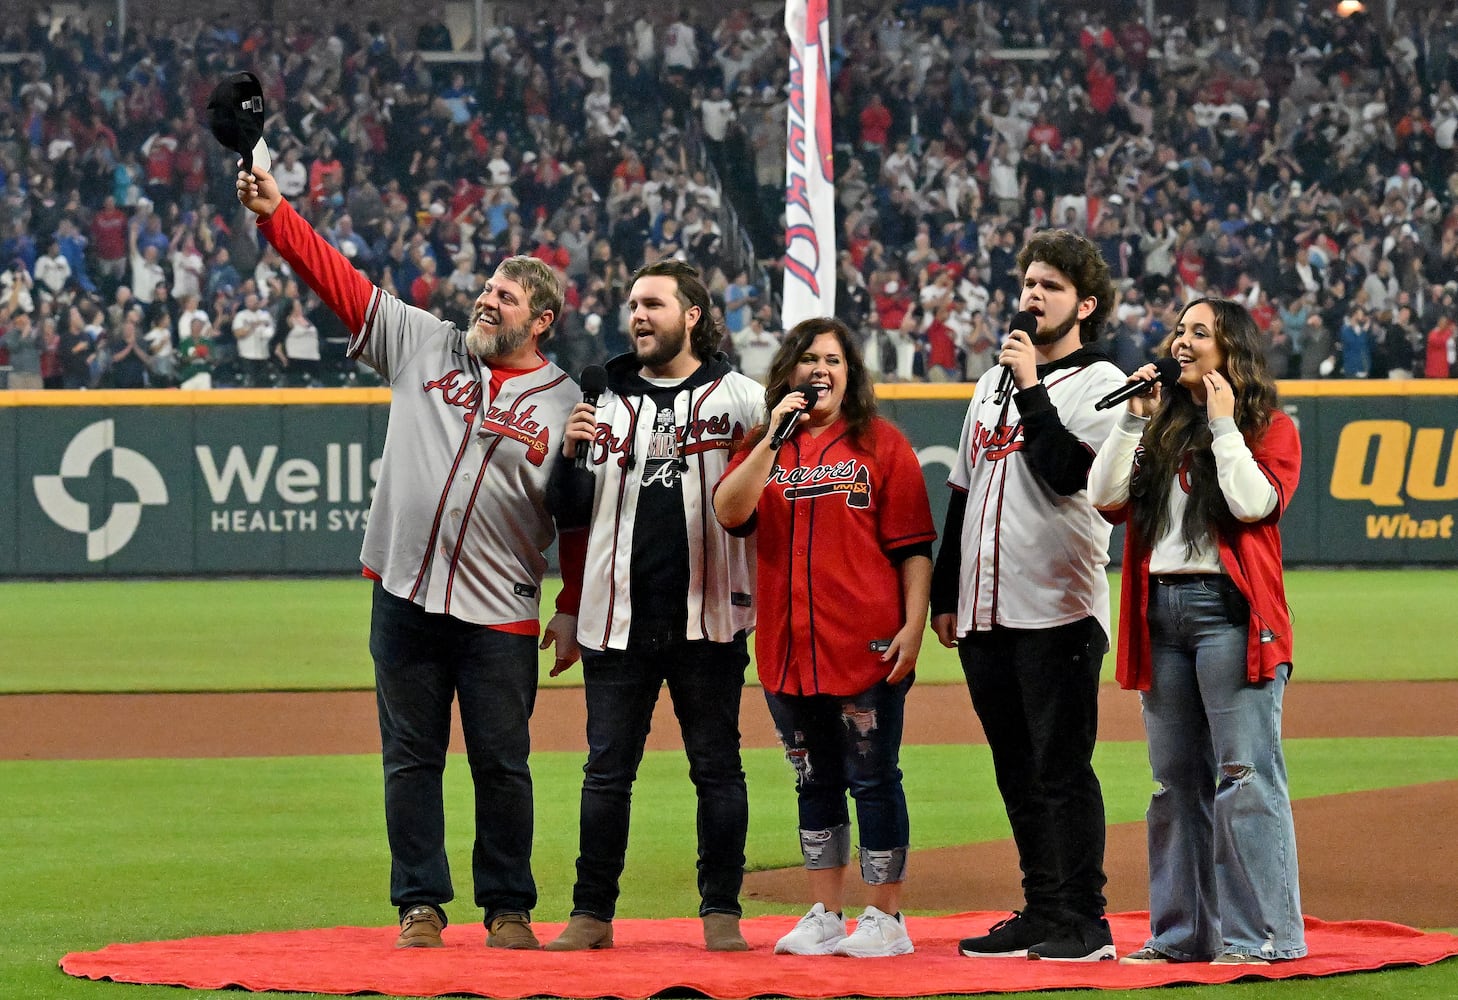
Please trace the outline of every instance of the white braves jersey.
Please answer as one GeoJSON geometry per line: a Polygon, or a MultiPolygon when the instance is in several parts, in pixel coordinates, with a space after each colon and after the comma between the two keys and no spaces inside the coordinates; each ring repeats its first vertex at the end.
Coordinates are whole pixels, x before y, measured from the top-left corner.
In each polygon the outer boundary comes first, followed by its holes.
{"type": "MultiPolygon", "coordinates": [[[[753,539],[732,537],[718,524],[712,509],[712,493],[728,465],[732,444],[765,419],[763,386],[741,374],[728,369],[716,378],[680,391],[674,398],[674,421],[682,434],[681,453],[688,466],[681,479],[688,546],[689,576],[687,639],[726,642],[754,625],[755,552],[753,539]]],[[[598,433],[589,453],[589,467],[595,471],[593,510],[587,547],[584,586],[578,621],[578,644],[593,650],[626,649],[632,620],[631,575],[633,545],[654,544],[653,525],[636,522],[639,495],[655,422],[651,410],[643,420],[644,395],[620,396],[609,389],[602,394],[597,405],[598,433]]]]}
{"type": "MultiPolygon", "coordinates": [[[[961,557],[956,634],[987,630],[996,625],[1011,628],[1050,628],[1094,616],[1110,636],[1108,579],[1105,571],[1111,527],[1091,505],[1086,488],[1062,497],[1046,486],[1029,465],[1024,451],[1023,426],[1011,392],[1005,406],[995,398],[1004,369],[997,365],[979,379],[964,422],[949,485],[968,494],[960,541],[961,557]]],[[[1064,426],[1094,455],[1118,418],[1118,408],[1096,412],[1093,404],[1126,381],[1115,365],[1102,358],[1091,363],[1050,369],[1041,379],[1064,426]]]]}
{"type": "Polygon", "coordinates": [[[546,488],[568,414],[582,395],[567,373],[551,363],[503,382],[495,398],[489,398],[490,375],[466,349],[466,334],[454,326],[377,289],[366,327],[351,338],[349,352],[380,372],[392,385],[389,426],[362,550],[362,563],[379,576],[386,590],[428,610],[486,626],[538,619],[545,550],[554,538],[554,526],[545,505],[546,488]]]}

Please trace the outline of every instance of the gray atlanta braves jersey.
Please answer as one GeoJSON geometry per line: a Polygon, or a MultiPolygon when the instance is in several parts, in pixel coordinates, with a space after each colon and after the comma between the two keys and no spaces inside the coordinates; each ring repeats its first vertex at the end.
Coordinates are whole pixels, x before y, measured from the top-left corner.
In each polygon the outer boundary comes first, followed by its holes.
{"type": "Polygon", "coordinates": [[[361,561],[389,592],[427,609],[477,624],[498,625],[537,621],[546,550],[555,530],[544,500],[552,462],[559,457],[562,428],[581,391],[565,372],[551,363],[502,380],[492,394],[492,373],[466,350],[464,331],[373,286],[286,204],[259,228],[297,272],[352,329],[348,352],[381,373],[392,386],[389,425],[362,549],[361,561]]]}
{"type": "MultiPolygon", "coordinates": [[[[1012,628],[1047,628],[1095,617],[1110,636],[1107,552],[1111,527],[1090,504],[1086,488],[1064,497],[1048,487],[1034,472],[1025,453],[1022,421],[1014,398],[999,403],[997,390],[1004,370],[1000,365],[986,372],[977,383],[962,429],[957,456],[947,483],[968,495],[961,536],[961,559],[956,628],[959,635],[997,625],[1012,628]]],[[[1117,409],[1095,411],[1094,402],[1126,381],[1119,369],[1101,356],[1085,352],[1041,369],[1041,380],[1064,427],[1094,455],[1117,419],[1117,409]]]]}

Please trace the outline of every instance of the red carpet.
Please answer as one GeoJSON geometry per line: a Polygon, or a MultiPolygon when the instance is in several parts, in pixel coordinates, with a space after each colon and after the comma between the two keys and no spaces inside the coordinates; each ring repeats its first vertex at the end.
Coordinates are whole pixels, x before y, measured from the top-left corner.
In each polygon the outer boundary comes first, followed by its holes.
{"type": "MultiPolygon", "coordinates": [[[[396,928],[335,928],[110,945],[98,951],[68,954],[59,963],[64,972],[80,978],[208,989],[229,988],[345,994],[368,992],[407,996],[470,995],[488,997],[646,997],[672,989],[690,988],[713,998],[743,998],[766,995],[818,998],[853,995],[889,997],[987,993],[1064,988],[1128,988],[1187,983],[1218,983],[1251,976],[1275,979],[1356,972],[1401,965],[1426,965],[1458,954],[1458,935],[1424,933],[1388,922],[1325,922],[1307,917],[1309,957],[1265,967],[1213,967],[1203,964],[1126,967],[1113,962],[1081,964],[959,957],[955,943],[1007,914],[969,913],[943,918],[908,917],[908,927],[918,950],[914,955],[878,960],[774,956],[772,943],[795,923],[791,916],[759,917],[742,923],[751,953],[711,955],[703,950],[700,922],[696,919],[616,921],[616,949],[591,953],[503,952],[483,948],[484,930],[478,925],[448,927],[445,949],[398,951],[391,947],[396,928]]],[[[1147,913],[1125,913],[1110,918],[1120,955],[1135,949],[1146,940],[1147,913]]],[[[548,941],[563,925],[537,923],[538,935],[548,941]]]]}

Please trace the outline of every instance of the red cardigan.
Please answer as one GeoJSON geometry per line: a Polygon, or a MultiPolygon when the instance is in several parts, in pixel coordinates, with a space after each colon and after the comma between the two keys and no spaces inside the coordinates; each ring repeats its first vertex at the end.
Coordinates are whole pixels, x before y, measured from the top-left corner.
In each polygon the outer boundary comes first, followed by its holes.
{"type": "MultiPolygon", "coordinates": [[[[1297,488],[1302,450],[1297,429],[1287,414],[1276,410],[1266,431],[1252,449],[1253,456],[1276,491],[1278,504],[1266,518],[1254,523],[1239,522],[1231,532],[1220,532],[1217,540],[1222,566],[1251,606],[1247,653],[1248,679],[1252,683],[1275,678],[1278,665],[1292,662],[1291,620],[1284,589],[1281,540],[1277,523],[1297,488]]],[[[1148,615],[1150,546],[1130,522],[1125,536],[1116,678],[1125,689],[1149,690],[1152,674],[1148,615]]],[[[1129,503],[1106,514],[1116,522],[1128,519],[1129,503]]]]}

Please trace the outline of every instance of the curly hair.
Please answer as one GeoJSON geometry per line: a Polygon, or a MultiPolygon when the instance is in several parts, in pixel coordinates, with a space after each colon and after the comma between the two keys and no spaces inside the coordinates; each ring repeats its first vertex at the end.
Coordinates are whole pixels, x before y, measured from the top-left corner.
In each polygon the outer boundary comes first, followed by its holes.
{"type": "Polygon", "coordinates": [[[685,312],[691,305],[699,308],[700,316],[689,334],[691,350],[701,362],[713,358],[724,333],[713,314],[710,294],[697,268],[676,259],[666,258],[640,267],[632,276],[630,286],[642,277],[665,276],[674,279],[677,289],[677,299],[685,312]]]}
{"type": "MultiPolygon", "coordinates": [[[[562,314],[565,296],[562,279],[555,270],[539,259],[524,255],[517,255],[505,258],[494,272],[519,284],[528,295],[528,306],[533,320],[548,310],[552,313],[553,325],[562,314]]],[[[539,343],[548,340],[552,331],[552,325],[539,337],[539,343]]]]}
{"type": "MultiPolygon", "coordinates": [[[[825,333],[833,334],[839,342],[846,372],[846,388],[841,407],[841,415],[845,420],[851,437],[858,443],[863,442],[877,414],[877,405],[873,385],[866,370],[863,357],[850,328],[842,321],[833,317],[812,317],[798,323],[784,335],[767,373],[765,401],[767,413],[793,390],[793,371],[816,338],[825,333]]],[[[763,425],[745,439],[747,446],[752,446],[768,431],[767,425],[763,425]]]]}
{"type": "MultiPolygon", "coordinates": [[[[1212,526],[1218,531],[1231,529],[1236,522],[1219,488],[1205,408],[1183,387],[1178,385],[1165,392],[1144,433],[1137,469],[1131,488],[1133,522],[1145,540],[1153,544],[1170,528],[1168,505],[1170,490],[1182,469],[1186,470],[1191,490],[1180,527],[1187,554],[1193,553],[1196,542],[1208,535],[1212,526]]],[[[1171,333],[1162,341],[1157,354],[1169,355],[1191,308],[1203,304],[1213,310],[1215,343],[1225,357],[1219,370],[1232,387],[1236,405],[1234,420],[1248,444],[1261,438],[1279,401],[1277,388],[1266,366],[1260,330],[1244,305],[1226,299],[1200,298],[1185,305],[1171,333]]]]}
{"type": "Polygon", "coordinates": [[[1095,245],[1084,237],[1067,230],[1058,229],[1038,232],[1028,240],[1015,259],[1020,272],[1024,275],[1033,262],[1042,262],[1058,270],[1072,282],[1079,300],[1092,297],[1097,301],[1093,311],[1079,323],[1082,344],[1094,343],[1099,339],[1102,326],[1114,307],[1116,294],[1108,265],[1095,245]]]}

